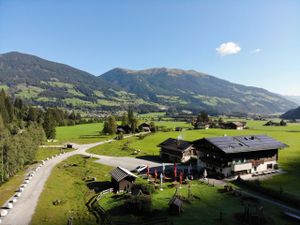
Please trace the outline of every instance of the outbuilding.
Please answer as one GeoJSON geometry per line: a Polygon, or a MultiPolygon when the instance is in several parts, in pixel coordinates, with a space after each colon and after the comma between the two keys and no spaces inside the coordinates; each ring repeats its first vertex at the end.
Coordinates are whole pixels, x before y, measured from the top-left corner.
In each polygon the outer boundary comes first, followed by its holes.
{"type": "Polygon", "coordinates": [[[111,176],[111,180],[113,188],[115,192],[122,191],[131,191],[131,189],[137,177],[136,175],[132,173],[128,170],[119,166],[110,172],[111,176]]]}

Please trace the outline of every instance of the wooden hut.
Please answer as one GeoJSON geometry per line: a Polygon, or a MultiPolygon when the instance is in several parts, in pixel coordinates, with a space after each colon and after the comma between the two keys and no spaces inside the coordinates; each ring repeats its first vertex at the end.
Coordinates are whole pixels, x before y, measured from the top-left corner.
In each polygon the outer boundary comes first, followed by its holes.
{"type": "Polygon", "coordinates": [[[113,188],[115,192],[120,191],[131,191],[132,185],[133,187],[134,182],[137,177],[136,175],[132,173],[128,170],[119,166],[110,172],[111,176],[111,180],[113,188]]]}
{"type": "Polygon", "coordinates": [[[183,201],[181,200],[177,197],[174,197],[170,200],[169,205],[169,209],[171,214],[180,215],[183,211],[183,201]]]}

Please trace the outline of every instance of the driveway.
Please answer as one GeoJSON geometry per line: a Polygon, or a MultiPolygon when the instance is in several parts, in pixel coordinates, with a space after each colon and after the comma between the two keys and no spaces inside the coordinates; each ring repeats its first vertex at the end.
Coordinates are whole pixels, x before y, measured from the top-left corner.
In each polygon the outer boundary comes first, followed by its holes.
{"type": "MultiPolygon", "coordinates": [[[[1,217],[2,221],[1,225],[29,225],[36,208],[39,198],[43,190],[45,184],[53,169],[57,164],[70,157],[76,155],[80,154],[94,157],[98,158],[97,162],[114,167],[121,166],[125,168],[130,170],[141,164],[149,165],[149,167],[156,167],[162,164],[146,160],[127,157],[118,157],[104,156],[87,153],[86,151],[91,148],[115,140],[110,140],[91,144],[86,144],[82,145],[74,144],[74,146],[77,150],[72,151],[59,156],[49,160],[38,170],[23,191],[21,196],[17,198],[17,202],[15,203],[13,208],[8,210],[8,215],[5,217],[1,217]]],[[[7,206],[8,201],[3,207],[3,208],[7,206]]]]}

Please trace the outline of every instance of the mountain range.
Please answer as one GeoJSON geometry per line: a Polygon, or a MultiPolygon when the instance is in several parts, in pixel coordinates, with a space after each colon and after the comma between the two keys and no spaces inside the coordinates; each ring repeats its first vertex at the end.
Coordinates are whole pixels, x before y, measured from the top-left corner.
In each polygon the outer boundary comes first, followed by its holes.
{"type": "Polygon", "coordinates": [[[296,104],[300,106],[300,96],[285,95],[284,97],[291,101],[296,103],[296,104]]]}
{"type": "Polygon", "coordinates": [[[229,114],[234,112],[267,114],[283,112],[298,107],[295,103],[279,95],[260,88],[252,87],[236,84],[202,73],[192,70],[187,70],[163,68],[155,68],[143,70],[132,70],[120,68],[113,69],[99,76],[95,76],[91,74],[60,63],[53,62],[31,55],[15,52],[0,54],[0,87],[6,90],[11,94],[22,98],[35,105],[52,106],[92,110],[121,110],[133,106],[142,111],[150,111],[165,110],[171,107],[176,109],[197,111],[204,110],[209,112],[224,113],[229,114]]]}

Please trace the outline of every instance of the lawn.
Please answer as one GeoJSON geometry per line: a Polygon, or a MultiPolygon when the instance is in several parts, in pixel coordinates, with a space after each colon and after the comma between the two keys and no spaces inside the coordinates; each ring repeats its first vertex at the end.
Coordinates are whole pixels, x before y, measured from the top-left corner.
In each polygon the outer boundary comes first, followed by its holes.
{"type": "MultiPolygon", "coordinates": [[[[205,225],[216,224],[240,224],[235,218],[235,213],[244,213],[244,206],[251,202],[247,200],[236,197],[228,193],[219,193],[219,187],[215,187],[200,183],[199,181],[193,181],[191,185],[191,194],[197,197],[188,202],[184,202],[184,213],[180,216],[170,216],[167,211],[169,201],[173,196],[176,190],[174,187],[170,187],[165,183],[163,187],[163,191],[158,190],[152,194],[152,209],[154,213],[152,214],[136,216],[129,213],[123,205],[127,198],[125,194],[116,195],[112,194],[107,195],[98,202],[110,215],[113,221],[119,221],[126,222],[129,224],[133,221],[137,223],[149,220],[154,217],[160,215],[167,216],[176,225],[188,225],[201,224],[205,225]],[[222,214],[223,223],[219,223],[220,213],[222,214]]],[[[281,210],[266,203],[260,203],[264,208],[264,215],[272,225],[281,224],[296,224],[281,217],[281,210]]],[[[178,189],[178,194],[188,199],[188,189],[187,185],[183,185],[182,189],[178,189]]]]}
{"type": "Polygon", "coordinates": [[[74,218],[73,225],[89,225],[96,224],[94,216],[89,213],[85,204],[94,194],[94,191],[92,191],[88,188],[86,183],[83,179],[87,177],[96,177],[99,182],[104,182],[110,180],[109,172],[113,168],[93,162],[94,159],[76,155],[62,162],[55,167],[45,186],[40,198],[34,215],[32,220],[31,225],[65,225],[70,217],[74,218]],[[57,200],[61,201],[61,204],[55,205],[52,203],[57,200]]]}
{"type": "MultiPolygon", "coordinates": [[[[103,140],[111,138],[111,136],[104,136],[100,135],[101,130],[102,131],[103,127],[103,123],[93,123],[89,124],[84,124],[72,126],[67,126],[57,127],[56,130],[56,138],[60,144],[61,143],[72,142],[81,144],[98,142],[103,140]]],[[[53,143],[53,144],[57,144],[58,143],[53,143]]]]}

